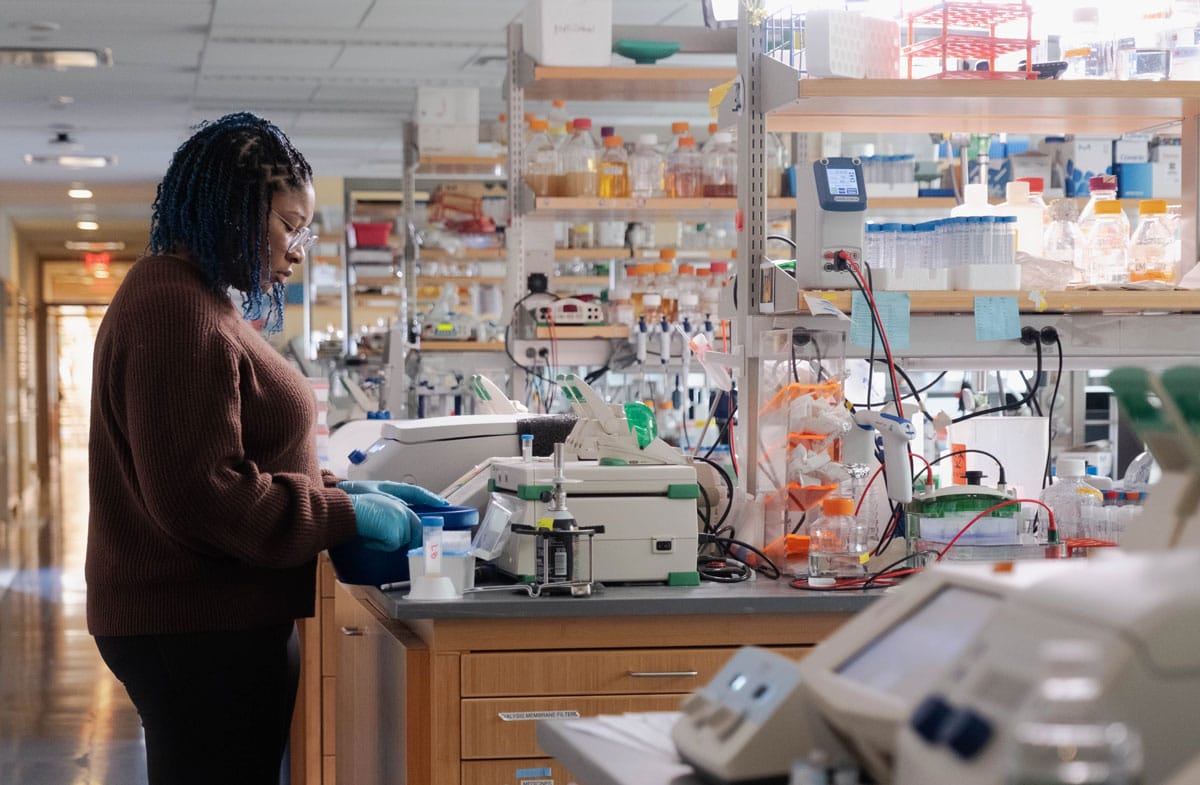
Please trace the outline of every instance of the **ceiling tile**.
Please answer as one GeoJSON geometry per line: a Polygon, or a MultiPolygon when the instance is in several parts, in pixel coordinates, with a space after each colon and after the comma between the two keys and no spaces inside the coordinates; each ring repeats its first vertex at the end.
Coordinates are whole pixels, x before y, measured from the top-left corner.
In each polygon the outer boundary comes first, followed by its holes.
{"type": "Polygon", "coordinates": [[[402,74],[410,77],[418,73],[455,72],[462,68],[471,58],[475,50],[470,48],[410,47],[347,45],[334,66],[334,71],[361,70],[378,70],[393,74],[402,74]]]}
{"type": "Polygon", "coordinates": [[[468,31],[482,31],[498,42],[504,42],[506,25],[517,17],[525,5],[527,0],[456,0],[452,3],[441,0],[377,0],[363,22],[362,29],[392,29],[400,31],[415,29],[454,30],[464,33],[468,31]]]}
{"type": "Polygon", "coordinates": [[[210,42],[204,53],[203,69],[228,69],[257,68],[278,71],[290,69],[322,69],[330,67],[334,63],[341,51],[341,44],[275,43],[232,43],[210,42]]]}
{"type": "Polygon", "coordinates": [[[242,101],[259,99],[269,104],[280,101],[308,101],[315,88],[314,84],[303,82],[294,82],[249,78],[212,78],[204,77],[198,82],[196,95],[197,99],[238,99],[242,101]]]}
{"type": "Polygon", "coordinates": [[[214,27],[229,27],[243,29],[251,27],[260,27],[275,30],[292,28],[331,29],[355,29],[371,4],[373,0],[338,0],[334,3],[321,0],[217,0],[212,22],[214,27]]]}

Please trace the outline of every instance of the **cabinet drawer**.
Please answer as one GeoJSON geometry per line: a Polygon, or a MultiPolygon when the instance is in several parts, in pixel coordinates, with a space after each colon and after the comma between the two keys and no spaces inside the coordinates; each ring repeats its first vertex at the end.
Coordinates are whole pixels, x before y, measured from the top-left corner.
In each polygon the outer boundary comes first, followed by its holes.
{"type": "Polygon", "coordinates": [[[684,695],[678,693],[657,695],[581,696],[549,698],[470,699],[461,701],[462,759],[535,757],[543,754],[536,742],[536,720],[553,716],[546,713],[571,712],[570,716],[589,716],[630,712],[677,710],[684,695]]]}
{"type": "Polygon", "coordinates": [[[535,782],[539,785],[566,785],[575,779],[557,760],[546,758],[525,758],[521,759],[476,761],[462,762],[461,773],[461,785],[531,785],[535,782]]]}
{"type": "MultiPolygon", "coordinates": [[[[707,683],[735,652],[733,648],[601,650],[464,654],[461,659],[461,694],[466,697],[632,694],[643,693],[688,692],[707,683]]],[[[798,660],[809,651],[810,647],[781,647],[773,650],[798,660]]]]}

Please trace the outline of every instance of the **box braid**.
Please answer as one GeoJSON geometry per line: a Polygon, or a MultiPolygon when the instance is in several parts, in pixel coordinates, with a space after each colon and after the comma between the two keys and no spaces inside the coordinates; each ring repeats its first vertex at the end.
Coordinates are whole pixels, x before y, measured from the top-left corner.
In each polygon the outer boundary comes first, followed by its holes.
{"type": "Polygon", "coordinates": [[[248,112],[227,115],[199,126],[193,136],[180,146],[157,189],[148,251],[155,254],[186,254],[196,259],[208,284],[216,291],[238,290],[243,294],[242,311],[246,319],[266,319],[265,331],[276,332],[282,328],[283,284],[273,284],[268,298],[264,298],[261,279],[270,254],[268,224],[273,194],[282,190],[303,188],[313,178],[309,164],[277,126],[248,112]]]}

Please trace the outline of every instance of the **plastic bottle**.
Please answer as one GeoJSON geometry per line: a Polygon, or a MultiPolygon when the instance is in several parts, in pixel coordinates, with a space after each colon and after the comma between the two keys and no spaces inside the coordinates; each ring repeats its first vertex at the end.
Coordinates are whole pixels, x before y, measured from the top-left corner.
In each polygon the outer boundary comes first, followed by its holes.
{"type": "Polygon", "coordinates": [[[676,250],[672,248],[664,248],[659,250],[659,261],[654,266],[655,273],[654,284],[655,288],[662,297],[662,313],[668,320],[673,322],[677,317],[679,289],[675,268],[676,250]]]}
{"type": "Polygon", "coordinates": [[[1147,281],[1157,281],[1171,284],[1175,282],[1179,261],[1174,255],[1175,248],[1173,227],[1168,221],[1166,200],[1152,199],[1139,202],[1139,221],[1129,244],[1129,278],[1130,282],[1147,281]]]}
{"type": "Polygon", "coordinates": [[[1043,221],[1043,236],[1050,219],[1049,216],[1048,206],[1044,199],[1044,182],[1042,178],[1038,177],[1028,177],[1026,178],[1019,178],[1019,181],[1028,183],[1029,189],[1029,202],[1039,209],[1041,213],[1043,221]]]}
{"type": "Polygon", "coordinates": [[[655,291],[653,278],[654,274],[653,264],[647,263],[638,263],[633,268],[632,273],[635,277],[631,284],[631,301],[634,307],[635,318],[643,315],[644,305],[644,296],[655,291]]]}
{"type": "Polygon", "coordinates": [[[1090,232],[1086,234],[1085,253],[1088,281],[1095,284],[1124,283],[1128,276],[1128,221],[1125,217],[1119,202],[1106,200],[1097,203],[1090,232]]]}
{"type": "Polygon", "coordinates": [[[997,214],[1003,216],[1016,216],[1017,222],[1016,251],[1040,257],[1042,250],[1042,237],[1044,229],[1042,210],[1030,201],[1029,183],[1020,181],[1006,183],[1006,201],[997,207],[997,214]]]}
{"type": "Polygon", "coordinates": [[[784,146],[776,134],[767,132],[765,137],[766,193],[766,197],[778,197],[782,195],[783,181],[783,176],[785,165],[785,151],[784,146]]]}
{"type": "Polygon", "coordinates": [[[1136,785],[1140,780],[1143,764],[1141,737],[1134,729],[1119,720],[1114,706],[1106,705],[1102,698],[1103,649],[1097,640],[1052,640],[1043,644],[1039,652],[1041,676],[1037,685],[1015,714],[1010,742],[1005,755],[1006,785],[1136,785]]]}
{"type": "Polygon", "coordinates": [[[708,137],[701,147],[700,149],[702,153],[708,153],[716,143],[715,138],[716,135],[719,131],[719,124],[714,122],[708,124],[707,129],[708,133],[708,137]]]}
{"type": "Polygon", "coordinates": [[[1101,31],[1100,10],[1095,7],[1080,7],[1073,10],[1073,25],[1065,29],[1060,43],[1063,58],[1068,64],[1062,79],[1115,79],[1114,40],[1113,35],[1106,35],[1101,31]]]}
{"type": "MultiPolygon", "coordinates": [[[[1117,179],[1115,175],[1107,174],[1093,177],[1089,179],[1089,199],[1079,216],[1079,226],[1085,237],[1089,236],[1095,219],[1096,205],[1104,201],[1117,201],[1117,179]]],[[[1131,231],[1131,226],[1127,216],[1123,212],[1119,212],[1127,237],[1131,231]]]]}
{"type": "Polygon", "coordinates": [[[1086,481],[1086,465],[1084,460],[1063,458],[1056,461],[1056,475],[1054,483],[1042,492],[1040,500],[1053,511],[1060,542],[1068,538],[1095,536],[1085,530],[1082,508],[1102,506],[1103,495],[1086,481]]]}
{"type": "Polygon", "coordinates": [[[547,116],[547,134],[556,147],[561,147],[568,138],[568,130],[569,116],[566,109],[566,102],[562,100],[554,100],[550,111],[547,116]]]}
{"type": "Polygon", "coordinates": [[[1043,238],[1043,255],[1045,259],[1068,263],[1075,269],[1070,283],[1082,283],[1086,281],[1086,271],[1084,267],[1084,256],[1085,238],[1076,221],[1076,202],[1072,199],[1057,199],[1050,203],[1048,213],[1050,220],[1043,238]]]}
{"type": "Polygon", "coordinates": [[[598,192],[601,198],[626,198],[630,196],[629,170],[628,157],[623,147],[623,138],[616,135],[604,138],[604,149],[600,159],[598,192]]]}
{"type": "Polygon", "coordinates": [[[671,130],[672,136],[663,151],[664,155],[668,157],[678,149],[681,139],[690,135],[690,123],[682,121],[678,121],[671,124],[671,130]]]}
{"type": "Polygon", "coordinates": [[[703,196],[703,155],[696,149],[694,137],[684,136],[678,140],[678,149],[669,155],[667,160],[666,195],[673,198],[697,198],[703,196]]]}
{"type": "Polygon", "coordinates": [[[870,526],[854,517],[854,500],[843,497],[830,497],[822,501],[822,516],[809,529],[810,544],[809,557],[809,586],[832,586],[838,578],[853,578],[865,574],[865,557],[869,551],[870,526]]]}
{"type": "Polygon", "coordinates": [[[713,137],[713,146],[705,155],[703,164],[704,168],[703,196],[707,198],[727,198],[736,196],[737,168],[737,155],[730,133],[718,132],[713,137]]]}
{"type": "Polygon", "coordinates": [[[988,188],[986,184],[980,183],[970,183],[965,186],[963,203],[951,209],[950,213],[951,217],[970,216],[984,216],[996,214],[996,208],[988,202],[988,188]]]}
{"type": "Polygon", "coordinates": [[[547,120],[533,119],[530,124],[532,134],[527,145],[525,180],[536,196],[545,197],[558,195],[557,190],[561,183],[562,168],[560,155],[547,133],[547,120]]]}
{"type": "Polygon", "coordinates": [[[600,149],[591,132],[592,123],[590,118],[575,118],[573,134],[561,149],[562,165],[564,173],[564,196],[577,197],[594,197],[598,195],[598,172],[600,149]]]}
{"type": "Polygon", "coordinates": [[[644,134],[639,137],[629,161],[630,192],[633,197],[663,197],[664,191],[665,159],[657,149],[657,137],[653,134],[644,134]]]}

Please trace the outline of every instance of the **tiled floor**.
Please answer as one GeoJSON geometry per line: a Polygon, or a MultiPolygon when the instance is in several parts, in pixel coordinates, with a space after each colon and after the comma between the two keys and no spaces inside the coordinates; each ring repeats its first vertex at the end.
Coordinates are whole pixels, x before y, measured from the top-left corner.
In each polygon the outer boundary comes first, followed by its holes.
{"type": "Polygon", "coordinates": [[[144,751],[139,720],[121,684],[106,670],[86,629],[83,564],[86,529],[86,452],[81,448],[64,448],[59,474],[64,479],[52,513],[41,521],[24,521],[0,526],[20,527],[0,541],[0,549],[20,542],[20,554],[0,553],[0,782],[4,785],[135,785],[146,782],[144,751]]]}

